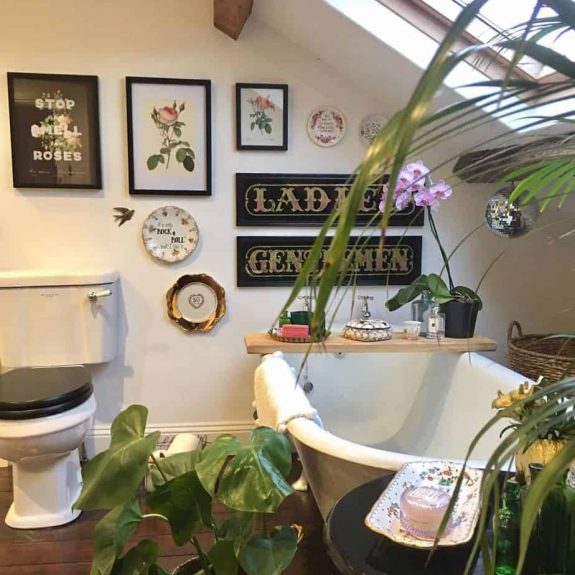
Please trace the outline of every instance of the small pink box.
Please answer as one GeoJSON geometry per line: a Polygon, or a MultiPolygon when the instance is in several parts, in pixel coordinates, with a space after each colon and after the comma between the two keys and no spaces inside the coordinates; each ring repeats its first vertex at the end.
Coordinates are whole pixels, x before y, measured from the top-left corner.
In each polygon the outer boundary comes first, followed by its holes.
{"type": "Polygon", "coordinates": [[[281,333],[282,337],[303,337],[301,338],[309,337],[309,325],[288,324],[290,325],[284,325],[281,329],[281,333]]]}

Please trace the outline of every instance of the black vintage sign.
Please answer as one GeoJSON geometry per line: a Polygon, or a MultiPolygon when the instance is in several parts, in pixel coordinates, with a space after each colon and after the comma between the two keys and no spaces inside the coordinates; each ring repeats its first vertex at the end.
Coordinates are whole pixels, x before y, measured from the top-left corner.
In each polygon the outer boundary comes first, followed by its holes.
{"type": "MultiPolygon", "coordinates": [[[[274,174],[236,173],[236,210],[238,226],[272,226],[276,225],[299,226],[321,226],[333,210],[341,205],[350,190],[352,178],[349,174],[334,175],[320,174],[274,174]]],[[[357,220],[358,225],[378,224],[378,219],[372,216],[379,214],[379,205],[382,193],[382,183],[368,188],[364,197],[357,220]]],[[[389,223],[392,226],[424,226],[424,213],[423,209],[413,206],[392,216],[389,223]]]]}
{"type": "MultiPolygon", "coordinates": [[[[237,287],[282,286],[291,286],[300,271],[311,250],[315,237],[288,237],[242,236],[237,238],[237,287]]],[[[387,236],[382,250],[379,246],[379,236],[370,238],[361,238],[359,247],[355,248],[349,273],[356,272],[356,285],[408,285],[421,274],[421,262],[422,240],[421,236],[387,236]]],[[[324,259],[331,240],[329,238],[320,258],[320,265],[324,259]]],[[[358,238],[351,238],[350,246],[354,246],[358,238]]]]}

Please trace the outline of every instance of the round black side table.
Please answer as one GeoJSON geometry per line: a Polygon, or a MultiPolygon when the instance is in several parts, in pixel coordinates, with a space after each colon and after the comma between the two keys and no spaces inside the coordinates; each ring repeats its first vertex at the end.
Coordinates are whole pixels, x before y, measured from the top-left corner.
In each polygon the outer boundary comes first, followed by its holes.
{"type": "MultiPolygon", "coordinates": [[[[327,517],[324,529],[324,538],[328,554],[341,575],[463,575],[465,566],[472,549],[472,541],[468,544],[438,549],[427,566],[429,551],[410,548],[397,544],[385,537],[372,531],[365,526],[364,519],[377,499],[390,482],[393,476],[389,475],[359,486],[340,499],[327,517]]],[[[481,563],[476,560],[474,575],[483,575],[481,563]]]]}

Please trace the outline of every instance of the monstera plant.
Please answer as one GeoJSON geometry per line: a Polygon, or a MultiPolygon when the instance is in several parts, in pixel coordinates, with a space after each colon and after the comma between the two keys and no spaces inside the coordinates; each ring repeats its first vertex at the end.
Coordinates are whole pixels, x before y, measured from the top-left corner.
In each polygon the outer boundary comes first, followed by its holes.
{"type": "Polygon", "coordinates": [[[157,460],[153,455],[159,436],[158,431],[145,435],[147,408],[135,404],[119,414],[112,424],[110,448],[90,460],[83,468],[84,486],[74,508],[85,510],[105,509],[107,513],[95,526],[95,548],[91,575],[169,575],[158,561],[161,551],[157,541],[145,539],[124,553],[123,549],[141,523],[153,517],[168,522],[175,545],[181,546],[191,542],[196,555],[180,573],[187,575],[278,575],[286,569],[296,552],[298,533],[295,527],[274,527],[270,533],[257,533],[255,526],[255,515],[274,513],[284,498],[293,492],[286,479],[291,467],[291,447],[286,437],[269,428],[256,428],[251,434],[249,445],[244,446],[233,436],[224,434],[203,450],[181,453],[157,460]],[[155,488],[150,494],[138,496],[139,487],[149,471],[155,488]],[[231,511],[225,520],[218,521],[212,509],[217,500],[231,511]],[[211,532],[212,544],[207,548],[200,544],[198,534],[211,532]]]}

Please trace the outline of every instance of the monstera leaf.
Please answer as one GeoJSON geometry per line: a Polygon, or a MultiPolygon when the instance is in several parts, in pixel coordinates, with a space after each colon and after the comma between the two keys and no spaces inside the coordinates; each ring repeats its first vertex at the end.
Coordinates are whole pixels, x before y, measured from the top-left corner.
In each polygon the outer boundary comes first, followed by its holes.
{"type": "Polygon", "coordinates": [[[147,501],[153,512],[162,515],[167,518],[170,524],[175,543],[180,546],[188,542],[192,536],[203,524],[211,528],[211,496],[203,487],[198,478],[196,471],[192,470],[161,485],[148,497],[147,501]]]}
{"type": "Polygon", "coordinates": [[[148,411],[144,406],[134,404],[119,414],[112,424],[111,433],[112,437],[110,448],[89,461],[82,469],[84,484],[80,496],[73,506],[78,509],[88,510],[99,509],[111,509],[123,503],[132,498],[140,482],[146,473],[148,464],[148,460],[155,447],[160,435],[158,431],[145,436],[144,434],[148,411]]]}
{"type": "Polygon", "coordinates": [[[169,575],[171,574],[156,563],[159,556],[159,547],[157,543],[149,540],[142,540],[123,557],[113,570],[112,575],[169,575]]]}
{"type": "Polygon", "coordinates": [[[112,571],[117,558],[121,553],[123,547],[135,531],[142,518],[139,506],[134,499],[115,508],[104,516],[95,526],[95,543],[94,556],[90,575],[109,575],[112,571]]]}
{"type": "Polygon", "coordinates": [[[157,459],[154,465],[151,466],[149,471],[152,481],[155,486],[159,485],[195,469],[196,464],[199,460],[201,453],[199,449],[194,451],[179,453],[163,458],[157,459]]]}
{"type": "Polygon", "coordinates": [[[230,435],[222,435],[204,449],[201,455],[200,462],[196,465],[196,469],[198,476],[204,487],[211,495],[214,495],[216,484],[222,468],[228,458],[237,454],[243,448],[238,439],[230,435]]]}
{"type": "Polygon", "coordinates": [[[239,568],[239,563],[235,553],[233,544],[229,541],[217,541],[211,548],[208,553],[215,575],[237,575],[239,568]]]}
{"type": "Polygon", "coordinates": [[[246,544],[242,549],[239,556],[240,565],[247,575],[280,575],[289,565],[295,554],[297,547],[297,536],[294,530],[288,527],[275,527],[272,532],[269,538],[259,534],[254,535],[246,544]]]}
{"type": "Polygon", "coordinates": [[[255,525],[255,514],[246,512],[237,512],[226,519],[219,527],[217,531],[218,536],[218,540],[223,540],[232,542],[234,546],[234,551],[237,556],[240,550],[246,542],[250,539],[253,534],[255,525]]]}
{"type": "Polygon", "coordinates": [[[225,467],[221,475],[217,489],[217,497],[227,506],[238,511],[261,512],[275,512],[285,497],[294,492],[285,479],[291,464],[291,449],[288,439],[284,436],[268,428],[256,428],[251,434],[249,445],[240,449],[230,460],[225,467]]]}

